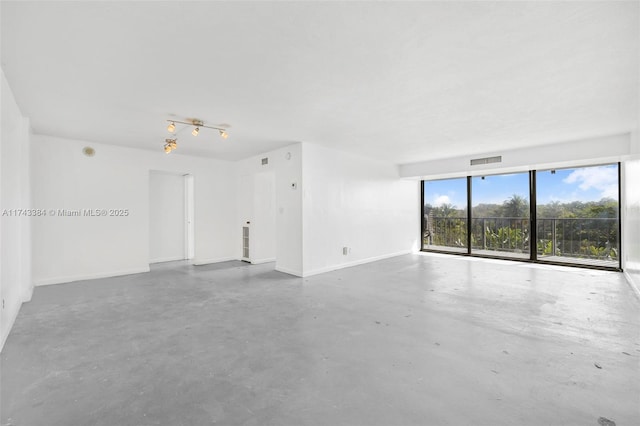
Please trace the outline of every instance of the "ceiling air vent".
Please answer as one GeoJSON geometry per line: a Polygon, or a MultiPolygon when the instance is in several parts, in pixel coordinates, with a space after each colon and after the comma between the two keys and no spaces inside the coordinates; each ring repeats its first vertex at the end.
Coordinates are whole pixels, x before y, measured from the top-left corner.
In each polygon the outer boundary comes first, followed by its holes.
{"type": "Polygon", "coordinates": [[[264,157],[266,158],[262,158],[261,163],[263,165],[267,165],[268,163],[268,157],[264,157]]]}
{"type": "Polygon", "coordinates": [[[470,161],[470,165],[472,166],[477,165],[494,163],[498,163],[502,162],[502,157],[500,156],[493,156],[495,157],[490,157],[475,159],[471,159],[470,161]]]}

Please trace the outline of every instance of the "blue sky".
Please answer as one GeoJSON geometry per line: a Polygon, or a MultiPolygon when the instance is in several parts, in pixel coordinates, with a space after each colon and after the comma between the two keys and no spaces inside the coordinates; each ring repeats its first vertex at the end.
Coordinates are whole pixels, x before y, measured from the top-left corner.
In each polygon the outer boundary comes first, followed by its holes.
{"type": "MultiPolygon", "coordinates": [[[[618,199],[617,181],[618,177],[617,165],[610,165],[570,169],[557,169],[554,175],[549,170],[537,172],[537,190],[538,204],[545,204],[556,200],[561,203],[573,201],[597,201],[605,197],[618,199]]],[[[489,204],[493,203],[500,204],[515,193],[528,200],[528,173],[486,176],[484,180],[479,177],[472,178],[473,194],[473,205],[484,203],[489,204]]],[[[459,208],[466,206],[466,178],[431,181],[425,181],[425,202],[435,206],[450,203],[459,208]]]]}

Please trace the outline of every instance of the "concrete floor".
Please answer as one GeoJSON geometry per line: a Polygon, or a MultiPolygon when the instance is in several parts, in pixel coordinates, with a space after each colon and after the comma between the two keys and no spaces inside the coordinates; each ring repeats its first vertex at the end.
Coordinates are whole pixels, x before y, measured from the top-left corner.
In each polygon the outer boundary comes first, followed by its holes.
{"type": "Polygon", "coordinates": [[[610,425],[639,425],[640,417],[640,302],[620,273],[428,254],[408,255],[303,279],[273,271],[273,264],[255,265],[233,262],[197,267],[177,263],[154,266],[150,273],[37,288],[32,302],[24,305],[2,354],[1,424],[21,426],[226,425],[610,425]]]}

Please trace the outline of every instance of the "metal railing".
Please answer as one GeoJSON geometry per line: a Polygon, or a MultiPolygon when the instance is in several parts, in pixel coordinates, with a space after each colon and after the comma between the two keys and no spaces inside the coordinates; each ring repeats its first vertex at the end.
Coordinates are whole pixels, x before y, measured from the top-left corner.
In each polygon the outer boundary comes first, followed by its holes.
{"type": "Polygon", "coordinates": [[[431,245],[449,247],[467,247],[467,221],[465,218],[439,217],[430,216],[426,223],[424,235],[424,245],[431,245]]]}
{"type": "Polygon", "coordinates": [[[472,249],[498,251],[514,253],[529,253],[529,230],[530,222],[529,218],[511,217],[486,217],[482,218],[473,218],[471,231],[472,235],[472,249]]]}
{"type": "MultiPolygon", "coordinates": [[[[587,259],[612,260],[618,259],[619,243],[619,222],[617,218],[542,218],[537,220],[537,235],[536,248],[538,257],[559,256],[587,259]]],[[[471,224],[471,236],[472,250],[483,250],[513,253],[530,253],[530,219],[525,217],[485,217],[481,218],[473,218],[471,224]]],[[[467,218],[429,216],[425,221],[424,246],[434,246],[462,248],[467,246],[467,218]]]]}
{"type": "Polygon", "coordinates": [[[617,218],[543,218],[537,220],[537,246],[538,256],[555,256],[574,257],[590,259],[617,259],[619,248],[619,222],[617,218]]]}

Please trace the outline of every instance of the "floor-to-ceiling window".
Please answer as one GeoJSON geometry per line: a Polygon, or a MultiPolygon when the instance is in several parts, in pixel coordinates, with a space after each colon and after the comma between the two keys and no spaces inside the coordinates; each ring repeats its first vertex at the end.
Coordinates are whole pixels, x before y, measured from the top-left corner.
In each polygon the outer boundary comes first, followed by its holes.
{"type": "Polygon", "coordinates": [[[423,181],[423,221],[422,226],[423,250],[444,251],[453,253],[510,258],[551,263],[581,265],[605,268],[620,269],[620,235],[619,164],[546,170],[429,181],[423,181]]]}
{"type": "Polygon", "coordinates": [[[536,171],[537,259],[543,261],[597,265],[616,267],[619,265],[620,230],[619,215],[619,176],[617,164],[602,166],[536,171]]]}
{"type": "Polygon", "coordinates": [[[463,178],[428,181],[424,181],[423,214],[423,249],[450,251],[467,253],[468,249],[467,238],[467,179],[463,178]]]}
{"type": "Polygon", "coordinates": [[[472,225],[471,229],[472,253],[484,255],[498,255],[503,257],[530,258],[530,213],[529,190],[529,173],[496,175],[473,177],[471,187],[472,209],[472,225]]]}

